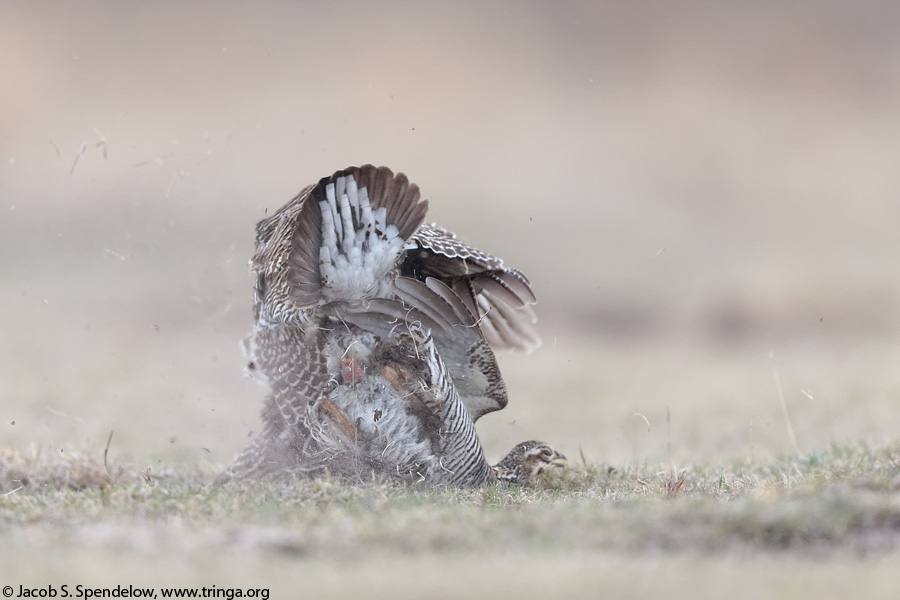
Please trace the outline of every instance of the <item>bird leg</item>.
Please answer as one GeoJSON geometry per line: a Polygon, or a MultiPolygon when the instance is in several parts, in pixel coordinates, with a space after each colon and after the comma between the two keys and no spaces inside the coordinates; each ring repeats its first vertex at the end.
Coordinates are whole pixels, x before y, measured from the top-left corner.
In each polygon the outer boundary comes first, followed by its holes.
{"type": "Polygon", "coordinates": [[[333,419],[339,425],[343,428],[351,439],[356,439],[356,429],[336,406],[332,400],[327,397],[323,397],[319,403],[320,408],[324,409],[333,419]]]}

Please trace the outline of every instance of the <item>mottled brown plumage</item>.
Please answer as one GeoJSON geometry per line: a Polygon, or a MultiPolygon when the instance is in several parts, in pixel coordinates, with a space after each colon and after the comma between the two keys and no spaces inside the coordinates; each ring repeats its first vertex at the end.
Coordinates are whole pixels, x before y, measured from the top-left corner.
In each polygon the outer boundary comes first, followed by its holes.
{"type": "Polygon", "coordinates": [[[249,371],[272,389],[263,409],[264,430],[223,475],[223,480],[263,475],[313,475],[329,473],[352,478],[394,478],[438,484],[476,484],[496,480],[495,471],[487,465],[473,424],[479,417],[507,405],[507,393],[491,346],[530,349],[540,343],[532,327],[534,297],[527,279],[498,259],[459,242],[452,233],[423,223],[427,207],[417,186],[386,168],[368,165],[341,170],[311,186],[257,225],[257,247],[253,257],[255,329],[245,342],[249,371]]]}

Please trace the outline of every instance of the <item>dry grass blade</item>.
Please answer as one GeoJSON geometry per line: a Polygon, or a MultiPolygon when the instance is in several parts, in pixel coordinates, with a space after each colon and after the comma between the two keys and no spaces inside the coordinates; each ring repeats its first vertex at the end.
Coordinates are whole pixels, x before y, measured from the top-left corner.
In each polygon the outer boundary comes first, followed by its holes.
{"type": "Polygon", "coordinates": [[[672,497],[678,494],[685,482],[685,477],[686,469],[683,469],[679,474],[674,466],[673,467],[672,472],[663,481],[663,495],[667,497],[672,497]]]}
{"type": "Polygon", "coordinates": [[[103,453],[103,463],[107,473],[111,478],[112,476],[108,464],[108,454],[110,446],[114,431],[112,429],[109,435],[108,440],[103,453]]]}

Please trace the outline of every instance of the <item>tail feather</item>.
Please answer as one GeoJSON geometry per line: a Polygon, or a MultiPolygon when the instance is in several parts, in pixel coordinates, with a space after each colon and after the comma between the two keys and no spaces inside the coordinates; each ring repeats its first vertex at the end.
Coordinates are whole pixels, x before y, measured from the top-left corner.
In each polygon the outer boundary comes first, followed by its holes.
{"type": "Polygon", "coordinates": [[[386,211],[385,222],[393,224],[397,229],[400,237],[408,241],[423,223],[429,202],[420,200],[420,191],[417,185],[411,183],[403,173],[394,174],[388,167],[375,167],[371,165],[365,165],[361,167],[351,167],[332,175],[331,180],[351,174],[359,188],[366,188],[371,205],[376,209],[384,207],[386,211]]]}
{"type": "Polygon", "coordinates": [[[359,302],[378,296],[390,282],[389,273],[394,269],[406,243],[424,221],[427,202],[420,200],[420,190],[402,174],[395,175],[389,168],[367,165],[338,171],[309,190],[296,223],[289,256],[291,293],[299,307],[332,302],[359,302]]]}

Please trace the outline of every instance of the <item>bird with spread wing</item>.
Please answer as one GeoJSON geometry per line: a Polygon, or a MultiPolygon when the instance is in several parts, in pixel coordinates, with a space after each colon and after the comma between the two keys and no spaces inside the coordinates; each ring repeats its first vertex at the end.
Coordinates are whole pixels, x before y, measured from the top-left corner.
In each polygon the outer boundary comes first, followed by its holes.
{"type": "Polygon", "coordinates": [[[271,388],[262,412],[263,429],[222,476],[219,481],[261,476],[311,476],[326,474],[352,479],[394,479],[438,485],[473,485],[495,481],[530,483],[543,471],[565,464],[565,457],[543,442],[523,442],[495,467],[487,464],[474,424],[478,418],[507,405],[507,393],[492,348],[534,349],[540,342],[534,328],[534,295],[524,274],[504,266],[501,260],[460,242],[452,233],[424,222],[427,206],[415,184],[386,168],[367,165],[343,169],[307,188],[257,226],[256,252],[253,257],[255,329],[245,341],[249,372],[271,388]]]}

